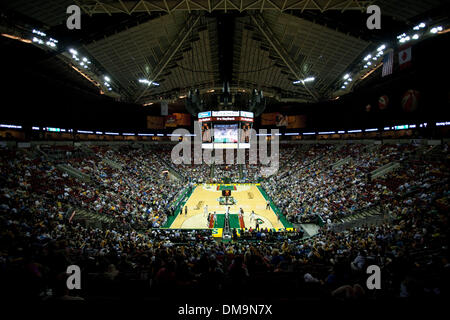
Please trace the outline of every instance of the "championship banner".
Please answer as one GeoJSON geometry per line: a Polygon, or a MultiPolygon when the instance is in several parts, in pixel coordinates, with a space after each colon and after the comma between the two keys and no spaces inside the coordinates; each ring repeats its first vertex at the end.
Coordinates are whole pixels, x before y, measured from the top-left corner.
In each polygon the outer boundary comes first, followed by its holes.
{"type": "Polygon", "coordinates": [[[277,113],[263,113],[261,116],[261,125],[275,125],[276,123],[276,119],[277,113]]]}
{"type": "Polygon", "coordinates": [[[164,117],[156,116],[147,116],[147,129],[164,129],[164,117]]]}
{"type": "Polygon", "coordinates": [[[161,102],[161,115],[163,116],[167,116],[168,114],[168,103],[166,101],[162,101],[164,102],[161,102]]]}
{"type": "Polygon", "coordinates": [[[292,116],[288,116],[288,123],[287,128],[296,129],[301,128],[305,128],[306,126],[306,116],[304,115],[296,115],[292,116]]]}
{"type": "Polygon", "coordinates": [[[170,115],[166,117],[165,122],[165,128],[172,127],[177,127],[177,119],[175,115],[170,115]]]}
{"type": "Polygon", "coordinates": [[[190,126],[191,122],[191,115],[186,113],[176,113],[172,114],[176,117],[176,121],[178,126],[190,126]]]}
{"type": "Polygon", "coordinates": [[[266,125],[271,126],[275,125],[279,127],[286,126],[287,128],[288,124],[288,116],[282,114],[277,112],[273,113],[263,113],[261,116],[261,125],[266,125]]]}

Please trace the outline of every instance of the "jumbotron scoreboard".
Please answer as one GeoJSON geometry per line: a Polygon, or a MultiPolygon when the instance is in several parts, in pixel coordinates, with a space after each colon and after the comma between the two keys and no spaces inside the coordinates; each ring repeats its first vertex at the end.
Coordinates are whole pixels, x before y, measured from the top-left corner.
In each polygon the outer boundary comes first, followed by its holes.
{"type": "Polygon", "coordinates": [[[198,114],[198,120],[202,126],[202,148],[207,149],[246,149],[250,148],[250,143],[251,131],[254,120],[254,115],[252,112],[242,111],[206,111],[198,114]]]}

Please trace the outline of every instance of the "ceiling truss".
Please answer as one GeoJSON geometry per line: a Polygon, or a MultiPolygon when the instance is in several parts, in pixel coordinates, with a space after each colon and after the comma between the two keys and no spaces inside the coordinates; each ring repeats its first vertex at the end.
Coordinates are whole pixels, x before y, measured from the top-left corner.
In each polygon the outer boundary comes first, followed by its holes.
{"type": "Polygon", "coordinates": [[[342,12],[352,10],[363,11],[375,1],[345,0],[162,0],[132,1],[126,0],[110,1],[88,0],[77,0],[76,2],[87,15],[91,16],[94,14],[106,14],[110,15],[118,13],[122,13],[130,15],[134,13],[143,12],[150,14],[158,12],[164,12],[169,14],[175,11],[184,11],[190,13],[194,11],[202,11],[210,13],[214,11],[236,11],[241,12],[253,10],[261,12],[268,10],[282,12],[290,10],[316,10],[322,12],[333,10],[337,10],[342,12]]]}

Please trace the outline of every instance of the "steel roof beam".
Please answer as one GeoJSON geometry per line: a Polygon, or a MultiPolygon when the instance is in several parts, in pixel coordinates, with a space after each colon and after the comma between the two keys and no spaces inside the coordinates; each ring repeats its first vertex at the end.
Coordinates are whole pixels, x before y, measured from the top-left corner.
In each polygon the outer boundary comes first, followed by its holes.
{"type": "Polygon", "coordinates": [[[345,11],[350,10],[355,10],[362,11],[374,1],[350,0],[302,0],[294,2],[285,0],[256,0],[252,1],[234,0],[220,0],[214,4],[209,0],[142,0],[138,1],[124,0],[109,1],[101,0],[76,0],[76,3],[80,5],[88,15],[105,13],[109,14],[118,13],[133,14],[131,13],[145,12],[149,13],[156,12],[160,12],[171,13],[175,11],[183,11],[187,12],[200,11],[212,12],[213,11],[237,11],[241,12],[249,10],[260,11],[274,11],[283,12],[287,10],[298,10],[302,12],[306,10],[324,11],[335,10],[345,11]]]}
{"type": "MultiPolygon", "coordinates": [[[[159,75],[164,71],[166,67],[178,51],[199,20],[200,20],[201,15],[197,14],[191,14],[187,20],[182,30],[178,34],[177,38],[174,40],[166,51],[161,59],[156,66],[149,78],[150,81],[156,81],[159,75]]],[[[135,103],[151,88],[148,86],[135,98],[135,103]]]]}
{"type": "MultiPolygon", "coordinates": [[[[298,68],[294,62],[285,49],[278,40],[270,28],[265,22],[260,13],[250,15],[253,21],[260,31],[265,37],[275,51],[283,61],[284,63],[295,77],[298,80],[306,78],[302,71],[298,68]]],[[[304,87],[307,91],[313,98],[315,101],[319,101],[319,96],[313,88],[309,88],[306,84],[304,87]]]]}

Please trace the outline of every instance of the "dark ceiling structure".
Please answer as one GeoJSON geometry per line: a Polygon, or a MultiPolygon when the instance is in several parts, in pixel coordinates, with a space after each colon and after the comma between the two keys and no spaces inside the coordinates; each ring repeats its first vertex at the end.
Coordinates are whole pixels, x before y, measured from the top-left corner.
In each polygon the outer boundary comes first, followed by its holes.
{"type": "Polygon", "coordinates": [[[448,8],[448,3],[436,0],[415,1],[304,0],[167,0],[160,1],[92,0],[35,0],[15,0],[1,5],[3,11],[59,39],[61,43],[86,54],[110,77],[118,99],[143,104],[164,101],[172,102],[187,95],[190,90],[198,89],[202,92],[220,92],[225,82],[229,83],[232,92],[249,92],[255,89],[263,91],[265,95],[278,100],[289,99],[299,102],[316,102],[332,98],[338,89],[337,82],[357,61],[383,41],[392,39],[406,27],[410,27],[420,19],[440,15],[448,8]],[[374,3],[382,8],[383,26],[381,30],[370,30],[366,28],[366,7],[374,3]],[[66,8],[75,3],[82,9],[81,30],[68,30],[66,26],[66,8]],[[314,76],[315,81],[298,85],[292,82],[314,76]]]}

